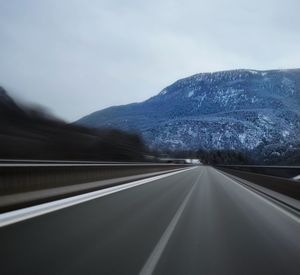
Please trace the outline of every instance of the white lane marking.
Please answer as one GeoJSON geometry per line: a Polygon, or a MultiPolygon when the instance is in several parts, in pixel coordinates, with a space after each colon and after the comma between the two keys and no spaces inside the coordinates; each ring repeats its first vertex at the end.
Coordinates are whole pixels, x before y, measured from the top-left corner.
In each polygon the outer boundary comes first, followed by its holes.
{"type": "Polygon", "coordinates": [[[187,195],[175,214],[173,218],[156,245],[154,249],[147,260],[139,274],[140,275],[149,275],[153,274],[154,271],[165,248],[170,238],[173,233],[178,222],[191,196],[197,184],[202,173],[198,176],[198,177],[196,181],[187,195]]]}
{"type": "Polygon", "coordinates": [[[300,175],[293,177],[293,179],[298,181],[299,179],[300,181],[300,175]]]}
{"type": "Polygon", "coordinates": [[[278,205],[270,200],[247,188],[238,182],[237,182],[228,176],[224,174],[213,168],[214,170],[215,171],[235,184],[241,188],[242,188],[258,198],[262,200],[266,203],[280,211],[282,213],[286,215],[298,223],[300,223],[300,219],[298,216],[294,215],[288,211],[278,205]]]}
{"type": "Polygon", "coordinates": [[[25,208],[12,211],[0,214],[0,227],[2,227],[25,220],[45,214],[55,211],[91,200],[108,195],[141,185],[164,178],[196,168],[197,167],[186,169],[157,176],[120,185],[104,189],[83,194],[42,204],[25,208]]]}

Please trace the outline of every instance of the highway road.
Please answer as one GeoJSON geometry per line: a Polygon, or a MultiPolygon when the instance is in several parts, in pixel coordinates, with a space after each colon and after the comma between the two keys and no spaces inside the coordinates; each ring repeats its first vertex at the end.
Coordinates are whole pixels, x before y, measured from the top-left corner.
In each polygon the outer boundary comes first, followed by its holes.
{"type": "Polygon", "coordinates": [[[108,189],[106,193],[94,193],[93,199],[82,199],[77,202],[64,201],[59,207],[50,204],[47,209],[43,206],[34,208],[37,214],[30,215],[30,209],[0,215],[0,274],[115,274],[168,274],[172,275],[199,274],[227,275],[254,274],[300,274],[300,221],[299,216],[278,204],[256,193],[211,167],[198,167],[126,185],[118,189],[108,189]],[[15,218],[20,214],[24,217],[21,221],[15,218]],[[4,218],[12,221],[1,224],[4,218]]]}

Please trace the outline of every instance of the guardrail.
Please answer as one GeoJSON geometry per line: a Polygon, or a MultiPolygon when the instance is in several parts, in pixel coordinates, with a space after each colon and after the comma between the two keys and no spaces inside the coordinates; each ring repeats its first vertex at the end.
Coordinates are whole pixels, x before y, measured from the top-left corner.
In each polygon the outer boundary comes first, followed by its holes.
{"type": "Polygon", "coordinates": [[[7,163],[0,161],[0,212],[3,212],[67,197],[118,185],[133,181],[155,176],[174,171],[190,167],[191,165],[166,164],[156,163],[110,163],[88,162],[81,162],[41,161],[37,163],[33,163],[29,161],[7,163]]]}
{"type": "Polygon", "coordinates": [[[187,165],[164,164],[142,163],[83,163],[73,162],[71,163],[13,163],[15,164],[5,163],[0,164],[0,196],[5,195],[32,191],[37,190],[45,189],[77,184],[87,182],[118,178],[148,173],[168,171],[169,170],[187,167],[187,165]]]}
{"type": "MultiPolygon", "coordinates": [[[[275,175],[266,174],[266,171],[263,169],[264,173],[256,171],[258,170],[253,171],[253,167],[257,168],[257,166],[251,166],[252,170],[251,171],[247,170],[249,166],[245,167],[245,166],[229,166],[223,165],[225,166],[216,166],[216,168],[224,172],[237,177],[266,188],[274,191],[288,196],[295,199],[300,200],[300,182],[289,178],[285,178],[281,176],[275,175]]],[[[285,169],[287,167],[280,167],[281,169],[285,169]]],[[[273,167],[272,167],[272,169],[278,169],[273,167]]],[[[292,167],[288,168],[292,170],[292,167]]],[[[299,167],[294,169],[300,169],[299,167]]],[[[270,168],[267,166],[268,170],[270,168]]],[[[291,173],[289,176],[293,174],[291,173]]]]}
{"type": "Polygon", "coordinates": [[[274,166],[268,165],[270,166],[264,165],[265,166],[253,165],[217,165],[216,168],[226,168],[231,169],[256,173],[261,174],[274,176],[286,178],[290,178],[291,179],[299,175],[300,175],[300,166],[274,166]]]}

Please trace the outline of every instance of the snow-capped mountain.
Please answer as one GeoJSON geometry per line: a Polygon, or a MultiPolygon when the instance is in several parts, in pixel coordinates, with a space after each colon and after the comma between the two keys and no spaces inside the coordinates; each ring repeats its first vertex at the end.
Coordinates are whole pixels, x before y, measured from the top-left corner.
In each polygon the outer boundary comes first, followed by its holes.
{"type": "Polygon", "coordinates": [[[82,118],[76,123],[90,127],[97,128],[109,127],[132,131],[140,133],[151,148],[165,148],[177,150],[186,149],[250,149],[254,149],[263,144],[282,144],[298,140],[300,130],[300,68],[292,70],[272,70],[268,71],[246,70],[237,70],[198,74],[179,80],[164,89],[157,95],[143,102],[120,106],[111,107],[91,114],[82,118]]]}

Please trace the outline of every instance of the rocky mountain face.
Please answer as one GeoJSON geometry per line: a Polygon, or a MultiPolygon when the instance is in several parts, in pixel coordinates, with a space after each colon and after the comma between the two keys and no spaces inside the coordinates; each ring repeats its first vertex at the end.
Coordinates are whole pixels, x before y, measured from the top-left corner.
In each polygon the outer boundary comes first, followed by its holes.
{"type": "Polygon", "coordinates": [[[293,144],[299,142],[300,126],[300,69],[291,70],[272,70],[268,71],[246,70],[237,70],[198,74],[179,80],[164,89],[157,95],[143,102],[120,106],[112,107],[87,115],[75,123],[94,128],[114,128],[136,132],[142,135],[149,147],[157,149],[186,150],[212,149],[241,150],[250,150],[261,148],[265,145],[272,145],[276,155],[276,146],[280,147],[285,144],[293,144]]]}

